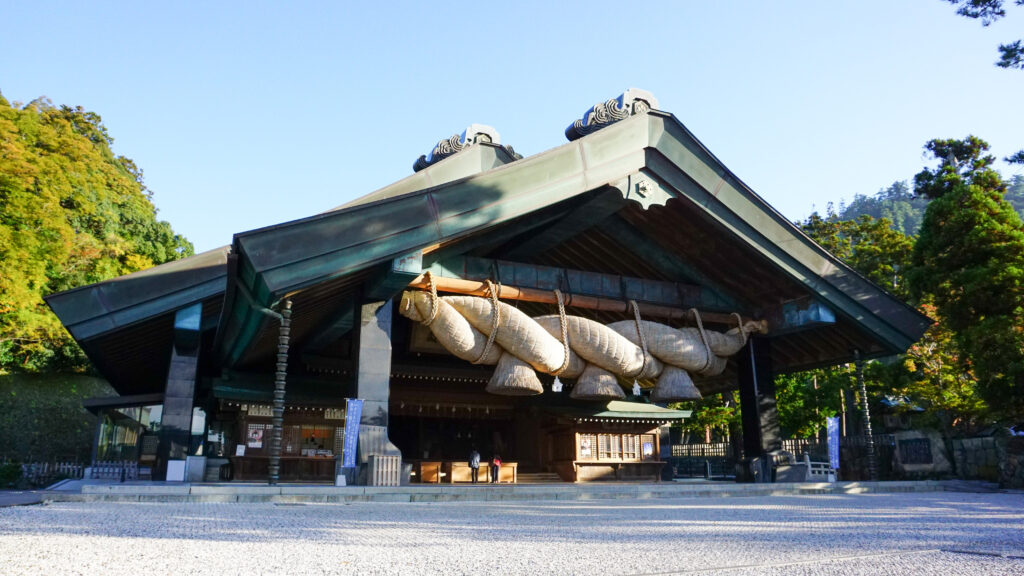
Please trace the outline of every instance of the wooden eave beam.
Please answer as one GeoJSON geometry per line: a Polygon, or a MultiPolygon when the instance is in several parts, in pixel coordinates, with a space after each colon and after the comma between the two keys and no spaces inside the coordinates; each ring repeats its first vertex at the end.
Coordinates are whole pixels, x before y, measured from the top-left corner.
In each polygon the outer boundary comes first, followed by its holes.
{"type": "Polygon", "coordinates": [[[544,230],[502,254],[502,259],[515,260],[525,260],[534,254],[539,253],[568,240],[598,224],[624,207],[627,201],[619,189],[612,187],[607,187],[598,191],[594,197],[566,215],[565,217],[549,226],[544,230]]]}
{"type": "Polygon", "coordinates": [[[619,216],[613,216],[602,222],[602,229],[619,240],[620,247],[649,264],[677,282],[687,282],[700,285],[702,289],[701,299],[727,308],[740,308],[737,300],[724,288],[694,267],[683,262],[679,257],[668,252],[652,239],[635,227],[628,223],[619,216]]]}

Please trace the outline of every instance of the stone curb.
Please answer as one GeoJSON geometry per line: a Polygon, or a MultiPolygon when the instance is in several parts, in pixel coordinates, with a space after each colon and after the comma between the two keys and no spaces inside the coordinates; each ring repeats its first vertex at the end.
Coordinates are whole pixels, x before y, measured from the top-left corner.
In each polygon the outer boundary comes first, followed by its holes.
{"type": "Polygon", "coordinates": [[[219,485],[174,484],[170,485],[102,485],[84,486],[81,494],[67,493],[38,494],[46,502],[223,502],[268,503],[434,502],[566,501],[583,500],[746,497],[925,492],[946,491],[948,487],[941,481],[911,481],[906,482],[861,482],[770,484],[612,484],[607,485],[573,484],[543,486],[523,485],[504,486],[374,487],[219,485]]]}
{"type": "Polygon", "coordinates": [[[42,504],[46,499],[45,495],[33,493],[27,494],[6,494],[0,493],[0,508],[22,506],[28,506],[42,504]]]}

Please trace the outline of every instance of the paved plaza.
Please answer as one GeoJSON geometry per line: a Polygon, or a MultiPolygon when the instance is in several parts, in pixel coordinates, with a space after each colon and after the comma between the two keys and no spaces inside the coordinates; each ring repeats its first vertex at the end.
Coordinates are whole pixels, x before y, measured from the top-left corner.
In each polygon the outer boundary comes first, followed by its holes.
{"type": "Polygon", "coordinates": [[[640,574],[876,574],[997,575],[1024,574],[1024,494],[932,492],[928,493],[586,501],[306,504],[68,502],[0,509],[0,574],[240,574],[640,574]]]}

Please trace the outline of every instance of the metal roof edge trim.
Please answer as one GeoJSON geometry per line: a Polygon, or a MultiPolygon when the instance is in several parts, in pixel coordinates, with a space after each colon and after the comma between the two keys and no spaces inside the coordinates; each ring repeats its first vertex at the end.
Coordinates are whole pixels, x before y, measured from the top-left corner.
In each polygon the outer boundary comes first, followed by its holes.
{"type": "MultiPolygon", "coordinates": [[[[866,306],[856,298],[851,298],[860,307],[891,327],[907,336],[912,343],[918,340],[924,332],[934,321],[862,275],[818,244],[762,198],[731,171],[712,153],[672,114],[663,112],[654,112],[649,116],[672,121],[675,128],[682,130],[684,135],[706,155],[720,172],[720,181],[713,191],[695,180],[693,181],[720,202],[719,193],[722,185],[728,185],[741,194],[746,196],[752,204],[766,214],[785,231],[828,263],[842,272],[848,274],[869,289],[875,292],[877,296],[885,298],[906,313],[914,316],[919,334],[908,333],[905,328],[898,327],[866,306]]],[[[817,273],[812,266],[793,255],[792,251],[767,238],[754,226],[755,232],[793,256],[796,261],[807,267],[809,271],[848,296],[847,290],[834,282],[827,276],[817,273]]],[[[652,129],[651,133],[652,137],[651,148],[662,152],[660,136],[669,131],[652,129]]],[[[730,207],[725,207],[742,220],[748,220],[730,207]]],[[[666,160],[682,170],[671,158],[665,156],[666,160]]],[[[687,177],[694,179],[683,170],[687,177]]]]}
{"type": "MultiPolygon", "coordinates": [[[[566,143],[536,155],[480,173],[404,194],[280,224],[237,234],[233,238],[234,253],[256,272],[250,284],[262,281],[267,290],[266,299],[254,292],[258,304],[269,305],[273,299],[365,268],[441,241],[462,237],[535,211],[602,185],[619,180],[642,166],[630,166],[630,162],[636,160],[627,153],[607,154],[608,147],[601,149],[601,142],[621,143],[623,133],[637,132],[633,139],[641,165],[643,150],[647,144],[649,125],[642,114],[617,123],[579,140],[566,143]],[[259,269],[253,262],[252,252],[247,245],[260,236],[328,219],[349,218],[374,211],[392,220],[396,204],[426,201],[432,214],[431,220],[387,236],[400,237],[414,231],[421,230],[423,238],[359,261],[347,267],[333,267],[328,274],[314,274],[309,278],[285,286],[267,280],[265,275],[296,264],[327,258],[356,246],[365,247],[380,237],[364,238],[358,243],[259,269]],[[503,201],[507,204],[518,204],[515,209],[474,224],[472,214],[499,206],[502,202],[473,202],[474,196],[444,194],[456,191],[460,186],[487,188],[492,179],[515,178],[507,175],[529,174],[533,166],[559,160],[560,155],[573,156],[566,174],[553,179],[547,172],[528,190],[517,189],[518,195],[503,201]],[[589,163],[586,158],[588,149],[605,162],[589,163]],[[594,181],[587,180],[587,172],[592,169],[602,176],[594,181]]],[[[224,345],[236,351],[240,343],[225,341],[234,338],[228,325],[220,324],[218,331],[224,330],[225,340],[217,354],[224,357],[224,345]]],[[[236,273],[228,283],[243,281],[236,273]]],[[[232,313],[224,316],[228,323],[234,322],[232,313]]],[[[250,306],[235,299],[233,306],[250,306]]],[[[359,254],[364,257],[367,251],[363,247],[359,254]]]]}
{"type": "Polygon", "coordinates": [[[110,331],[136,324],[188,305],[204,301],[224,291],[227,279],[226,261],[230,246],[224,246],[183,259],[166,263],[130,274],[44,296],[44,300],[48,306],[77,341],[93,338],[110,331]],[[191,268],[183,263],[202,256],[203,260],[192,262],[196,269],[221,267],[220,271],[194,282],[175,287],[151,297],[140,298],[119,306],[112,305],[111,299],[104,289],[115,286],[122,289],[133,281],[143,280],[164,288],[156,279],[162,274],[185,273],[191,268]],[[93,308],[82,310],[89,304],[84,302],[70,302],[71,298],[86,294],[92,297],[93,308]],[[182,295],[198,289],[200,293],[183,299],[182,295]],[[96,327],[86,333],[81,332],[83,325],[96,327]],[[132,314],[141,310],[151,310],[137,317],[132,314]],[[221,254],[224,262],[218,261],[221,254]]]}

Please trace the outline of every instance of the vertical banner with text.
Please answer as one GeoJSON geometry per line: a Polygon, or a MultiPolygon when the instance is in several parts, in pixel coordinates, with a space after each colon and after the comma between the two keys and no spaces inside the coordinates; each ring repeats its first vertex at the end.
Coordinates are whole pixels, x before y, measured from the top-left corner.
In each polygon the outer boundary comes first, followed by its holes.
{"type": "Polygon", "coordinates": [[[348,399],[346,402],[346,413],[342,468],[352,468],[356,467],[356,454],[363,400],[359,399],[348,399]]]}
{"type": "Polygon", "coordinates": [[[829,417],[827,420],[827,426],[828,448],[830,467],[835,470],[839,470],[840,465],[839,456],[839,417],[829,417]]]}

